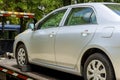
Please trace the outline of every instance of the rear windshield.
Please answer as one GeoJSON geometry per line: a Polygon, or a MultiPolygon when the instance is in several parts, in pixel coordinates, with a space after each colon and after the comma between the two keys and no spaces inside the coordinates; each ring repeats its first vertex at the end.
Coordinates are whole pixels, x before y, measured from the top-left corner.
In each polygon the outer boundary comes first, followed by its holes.
{"type": "Polygon", "coordinates": [[[106,6],[112,10],[113,11],[120,16],[120,5],[118,4],[105,4],[105,6],[106,6]]]}

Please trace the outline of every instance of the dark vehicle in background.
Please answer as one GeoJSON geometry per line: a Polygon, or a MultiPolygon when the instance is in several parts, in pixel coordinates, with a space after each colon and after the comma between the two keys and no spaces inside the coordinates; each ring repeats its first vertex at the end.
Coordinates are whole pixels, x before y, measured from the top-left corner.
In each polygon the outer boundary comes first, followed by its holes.
{"type": "Polygon", "coordinates": [[[1,55],[7,52],[12,53],[13,46],[14,38],[16,35],[20,33],[20,25],[4,25],[4,32],[2,29],[2,25],[0,25],[0,53],[1,55]]]}
{"type": "Polygon", "coordinates": [[[12,53],[13,51],[13,45],[15,36],[22,32],[26,29],[25,22],[23,21],[27,20],[31,20],[29,19],[35,20],[34,17],[34,13],[30,13],[18,12],[4,11],[0,11],[0,55],[2,55],[8,53],[12,53]],[[19,18],[15,20],[19,20],[20,25],[19,23],[19,25],[14,24],[10,24],[10,22],[9,21],[5,21],[9,19],[8,17],[12,17],[13,20],[13,16],[15,18],[19,18]]]}

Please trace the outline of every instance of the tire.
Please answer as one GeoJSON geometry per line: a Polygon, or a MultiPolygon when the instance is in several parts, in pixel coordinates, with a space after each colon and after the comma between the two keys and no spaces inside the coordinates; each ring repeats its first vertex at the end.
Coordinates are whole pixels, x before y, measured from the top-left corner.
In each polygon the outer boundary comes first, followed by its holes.
{"type": "Polygon", "coordinates": [[[23,45],[25,44],[21,44],[17,47],[16,56],[17,64],[20,69],[22,66],[25,66],[29,64],[28,59],[27,51],[25,46],[23,45]]]}
{"type": "Polygon", "coordinates": [[[112,66],[110,62],[107,57],[103,55],[100,53],[94,53],[96,54],[91,54],[93,55],[89,56],[85,63],[84,68],[84,79],[87,80],[115,80],[113,67],[112,66]]]}

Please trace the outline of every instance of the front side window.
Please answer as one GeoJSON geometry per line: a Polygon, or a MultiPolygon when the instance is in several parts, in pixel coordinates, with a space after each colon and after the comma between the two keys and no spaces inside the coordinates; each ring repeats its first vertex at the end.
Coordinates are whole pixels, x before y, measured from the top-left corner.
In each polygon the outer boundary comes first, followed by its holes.
{"type": "Polygon", "coordinates": [[[65,25],[68,25],[66,26],[71,25],[76,25],[89,24],[96,24],[97,23],[95,14],[92,8],[89,8],[85,7],[83,8],[73,8],[68,17],[65,23],[65,25]]]}
{"type": "Polygon", "coordinates": [[[39,24],[38,28],[45,29],[47,28],[58,27],[61,20],[66,10],[60,10],[62,11],[58,11],[54,13],[49,16],[39,24]]]}

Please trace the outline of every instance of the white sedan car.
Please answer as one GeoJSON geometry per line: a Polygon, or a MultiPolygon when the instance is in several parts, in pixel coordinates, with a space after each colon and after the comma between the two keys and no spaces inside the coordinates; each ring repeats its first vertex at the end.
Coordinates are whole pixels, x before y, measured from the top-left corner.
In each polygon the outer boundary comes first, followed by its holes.
{"type": "Polygon", "coordinates": [[[64,7],[58,9],[53,11],[36,23],[33,29],[29,29],[25,31],[17,36],[16,36],[14,44],[14,55],[17,61],[18,65],[18,66],[22,66],[27,65],[30,63],[62,71],[70,73],[77,75],[83,76],[85,80],[120,80],[120,4],[114,3],[85,3],[83,4],[77,4],[64,7]]]}

